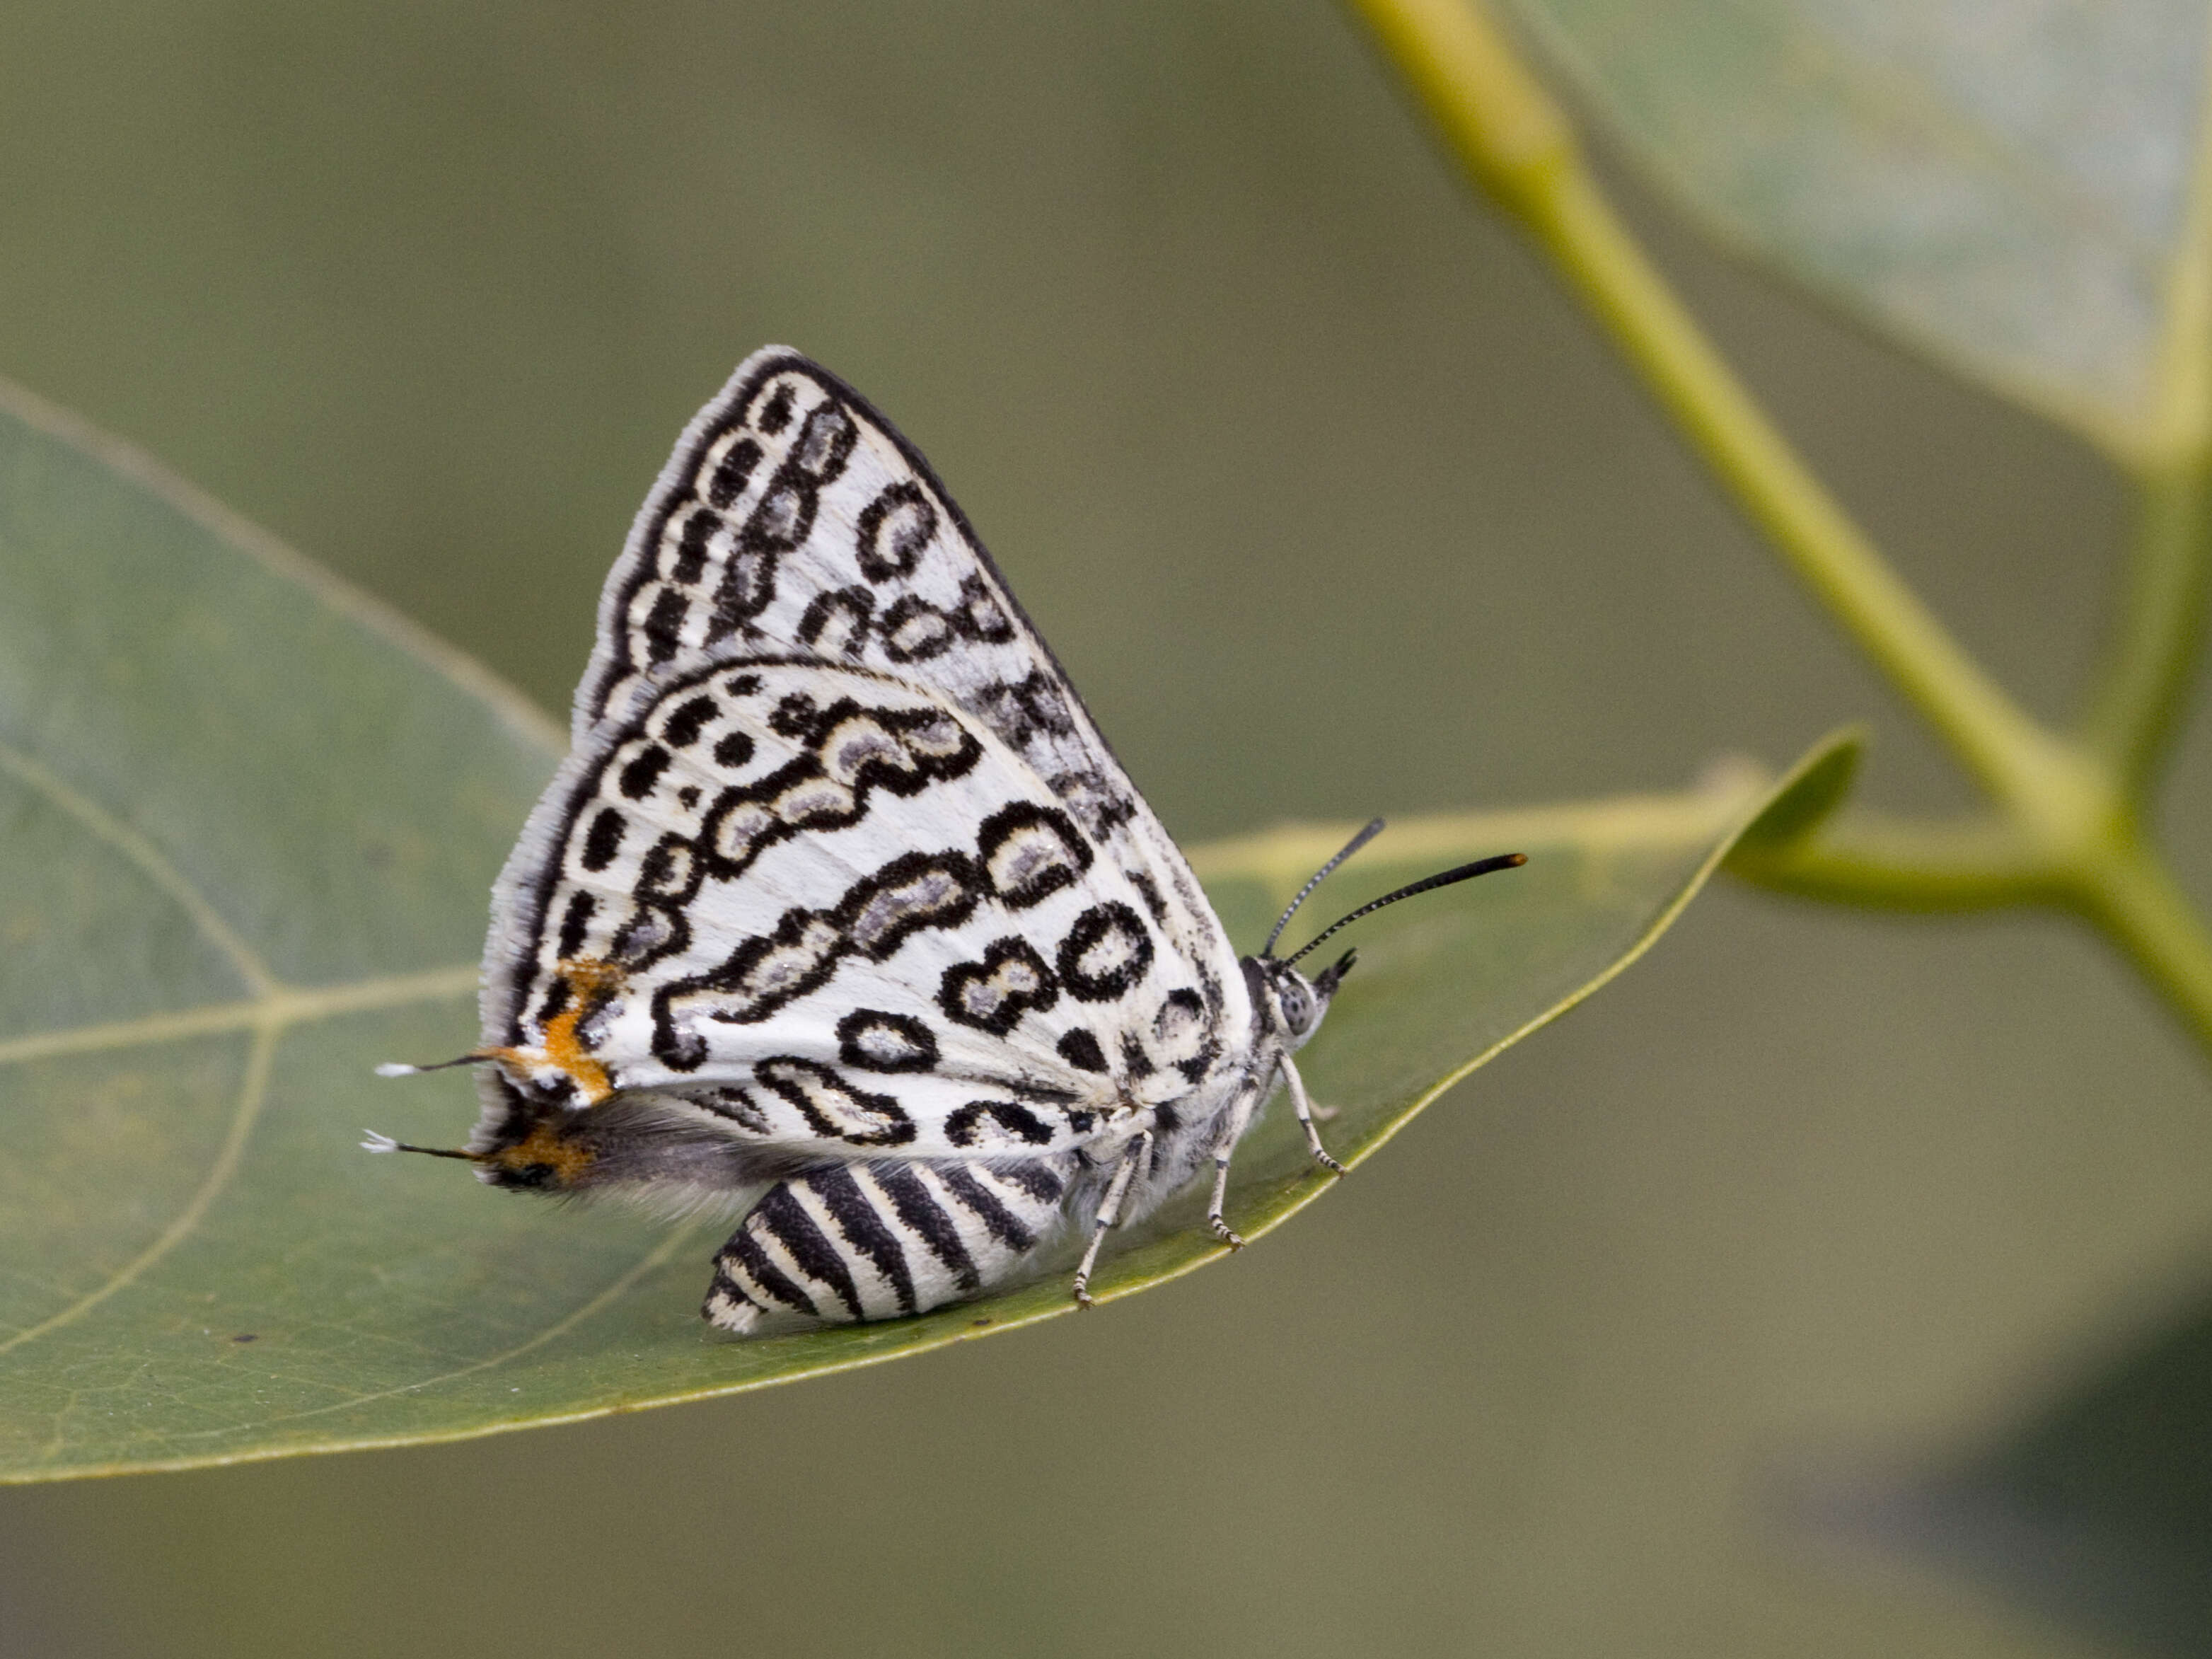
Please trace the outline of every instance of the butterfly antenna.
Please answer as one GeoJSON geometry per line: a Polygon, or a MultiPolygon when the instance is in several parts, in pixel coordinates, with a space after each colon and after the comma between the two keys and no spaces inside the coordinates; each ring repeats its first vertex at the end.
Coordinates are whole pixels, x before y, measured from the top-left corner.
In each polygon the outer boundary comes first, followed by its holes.
{"type": "Polygon", "coordinates": [[[1284,961],[1285,966],[1291,965],[1348,925],[1401,900],[1504,869],[1520,866],[1527,862],[1525,854],[1510,854],[1485,859],[1424,878],[1367,903],[1335,922],[1284,961]]]}
{"type": "Polygon", "coordinates": [[[473,1162],[482,1162],[486,1155],[465,1150],[432,1148],[399,1141],[377,1132],[364,1130],[365,1139],[360,1144],[363,1150],[374,1153],[409,1152],[473,1162]]]}
{"type": "Polygon", "coordinates": [[[1386,821],[1379,817],[1371,820],[1343,848],[1323,865],[1297,894],[1274,926],[1260,954],[1264,957],[1272,956],[1274,945],[1300,905],[1334,870],[1382,831],[1386,821]]]}
{"type": "Polygon", "coordinates": [[[421,1065],[397,1062],[380,1063],[374,1068],[379,1077],[392,1078],[417,1075],[477,1063],[498,1057],[484,1051],[473,1051],[445,1061],[421,1065]]]}

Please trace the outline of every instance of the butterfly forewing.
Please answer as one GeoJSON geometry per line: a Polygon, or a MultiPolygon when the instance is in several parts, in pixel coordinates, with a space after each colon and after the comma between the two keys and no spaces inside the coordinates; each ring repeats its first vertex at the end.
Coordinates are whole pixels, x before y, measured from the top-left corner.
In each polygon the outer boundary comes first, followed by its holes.
{"type": "Polygon", "coordinates": [[[871,668],[941,691],[1021,755],[1092,836],[1177,879],[1178,926],[1213,930],[1179,855],[1112,756],[1073,690],[961,514],[920,456],[851,388],[796,354],[773,347],[753,356],[691,424],[646,504],[602,595],[599,642],[575,705],[577,734],[613,717],[660,677],[733,656],[789,653],[871,668]]]}
{"type": "Polygon", "coordinates": [[[601,740],[569,793],[517,932],[530,951],[516,976],[515,1011],[492,1043],[513,1055],[503,1073],[577,1105],[641,1090],[692,1103],[740,1135],[831,1153],[870,1147],[915,1157],[1056,1150],[1085,1139],[1107,1115],[1183,1092],[1217,1060],[1230,988],[1208,963],[1189,961],[1169,944],[1138,885],[1098,848],[1060,800],[998,737],[933,691],[868,672],[807,662],[743,659],[669,680],[601,740]]]}
{"type": "MultiPolygon", "coordinates": [[[[641,510],[602,594],[597,644],[577,695],[572,728],[578,761],[592,755],[672,683],[720,662],[767,655],[869,668],[936,691],[1011,748],[1140,894],[1144,908],[1176,951],[1218,975],[1233,975],[1234,957],[1176,848],[1122,771],[1054,660],[927,464],[853,389],[794,352],[770,347],[753,355],[690,425],[641,510]]],[[[510,960],[499,936],[558,826],[541,808],[503,881],[487,964],[487,1026],[514,1012],[510,960]]]]}

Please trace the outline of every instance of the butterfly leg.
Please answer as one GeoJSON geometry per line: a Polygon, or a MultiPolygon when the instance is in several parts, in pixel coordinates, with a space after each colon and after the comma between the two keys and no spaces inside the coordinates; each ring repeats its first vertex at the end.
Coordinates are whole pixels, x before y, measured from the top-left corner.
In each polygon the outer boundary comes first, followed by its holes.
{"type": "Polygon", "coordinates": [[[1139,1131],[1130,1141],[1108,1186],[1093,1224],[1092,1236],[1076,1273],[1073,1287],[1073,1297],[1079,1306],[1088,1308],[1094,1304],[1087,1288],[1106,1233],[1119,1223],[1125,1199],[1141,1166],[1149,1161],[1154,1139],[1152,1130],[1139,1131]]]}
{"type": "Polygon", "coordinates": [[[1233,1250],[1242,1248],[1245,1241],[1227,1224],[1224,1215],[1225,1194],[1232,1154],[1249,1126],[1263,1093],[1253,1089],[1239,1097],[1225,1120],[1213,1152],[1214,1178],[1207,1218],[1213,1232],[1233,1250]]]}
{"type": "Polygon", "coordinates": [[[1303,1129],[1313,1158],[1324,1168],[1340,1177],[1346,1173],[1345,1167],[1328,1152],[1321,1139],[1315,1119],[1315,1110],[1297,1071],[1289,1056],[1285,1054],[1279,1058],[1279,1066],[1291,1097],[1297,1118],[1303,1129]]]}

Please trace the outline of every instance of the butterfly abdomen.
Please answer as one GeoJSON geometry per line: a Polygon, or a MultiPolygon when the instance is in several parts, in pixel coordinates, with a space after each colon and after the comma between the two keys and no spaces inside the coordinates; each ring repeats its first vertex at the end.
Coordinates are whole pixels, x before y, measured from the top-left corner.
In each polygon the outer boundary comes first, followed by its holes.
{"type": "Polygon", "coordinates": [[[918,1313],[1001,1286],[1039,1258],[1060,1229],[1072,1182],[1079,1179],[1079,1159],[1072,1156],[1014,1162],[970,1160],[885,1161],[827,1166],[776,1183],[754,1206],[719,1254],[703,1314],[712,1323],[736,1333],[752,1333],[766,1321],[848,1322],[918,1313]]]}

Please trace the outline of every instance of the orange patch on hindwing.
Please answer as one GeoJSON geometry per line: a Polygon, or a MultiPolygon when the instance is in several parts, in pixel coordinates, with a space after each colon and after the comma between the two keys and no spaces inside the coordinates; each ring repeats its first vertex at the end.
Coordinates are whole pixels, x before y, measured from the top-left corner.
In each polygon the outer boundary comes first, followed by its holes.
{"type": "Polygon", "coordinates": [[[622,969],[600,959],[579,959],[562,963],[562,971],[571,990],[568,1005],[546,1025],[543,1045],[547,1057],[575,1081],[587,1103],[595,1104],[614,1092],[605,1068],[588,1050],[577,1032],[580,1022],[598,1011],[620,988],[626,976],[622,969]]]}
{"type": "Polygon", "coordinates": [[[483,1057],[498,1060],[526,1073],[535,1066],[550,1065],[571,1079],[586,1105],[595,1105],[615,1092],[605,1066],[597,1060],[579,1033],[580,1024],[599,1010],[626,981],[623,969],[600,959],[581,958],[562,962],[558,969],[568,992],[562,1009],[546,1024],[540,1048],[498,1048],[479,1051],[483,1057]]]}

